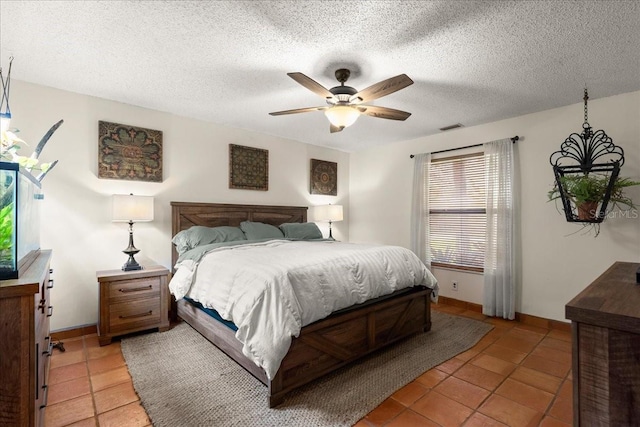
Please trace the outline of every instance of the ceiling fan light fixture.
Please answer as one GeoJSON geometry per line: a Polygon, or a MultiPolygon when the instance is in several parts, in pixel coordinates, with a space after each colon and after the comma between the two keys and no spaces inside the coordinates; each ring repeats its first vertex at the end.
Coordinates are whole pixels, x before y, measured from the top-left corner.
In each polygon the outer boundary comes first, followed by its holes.
{"type": "Polygon", "coordinates": [[[350,75],[349,69],[338,69],[336,73],[336,79],[340,82],[340,86],[336,86],[328,89],[302,73],[296,72],[286,74],[304,87],[324,98],[329,106],[324,106],[301,108],[268,113],[275,116],[317,111],[324,111],[331,124],[329,129],[331,133],[339,132],[353,124],[361,114],[376,118],[404,121],[412,114],[407,112],[390,108],[363,104],[393,93],[414,83],[406,74],[401,74],[374,84],[360,91],[344,84],[350,75]]]}
{"type": "Polygon", "coordinates": [[[336,105],[324,111],[326,116],[332,125],[341,128],[345,128],[350,126],[355,123],[361,113],[356,109],[350,106],[346,105],[336,105]]]}

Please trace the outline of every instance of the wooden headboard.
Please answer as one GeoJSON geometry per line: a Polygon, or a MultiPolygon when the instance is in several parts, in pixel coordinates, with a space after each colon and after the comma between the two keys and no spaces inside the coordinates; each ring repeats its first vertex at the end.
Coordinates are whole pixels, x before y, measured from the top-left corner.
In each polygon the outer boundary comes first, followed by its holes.
{"type": "MultiPolygon", "coordinates": [[[[278,226],[283,223],[292,222],[307,222],[307,207],[249,205],[245,204],[225,204],[186,202],[171,202],[172,212],[172,237],[181,231],[196,225],[211,227],[222,226],[239,226],[242,221],[249,221],[260,222],[278,226]]],[[[172,243],[172,269],[177,261],[178,255],[172,243]]]]}

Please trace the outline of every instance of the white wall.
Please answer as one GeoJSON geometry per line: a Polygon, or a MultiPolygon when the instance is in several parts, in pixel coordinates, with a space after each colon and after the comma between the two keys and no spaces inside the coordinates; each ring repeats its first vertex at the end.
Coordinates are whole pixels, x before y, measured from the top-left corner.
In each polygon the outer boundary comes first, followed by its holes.
{"type": "MultiPolygon", "coordinates": [[[[564,305],[616,260],[640,262],[640,219],[636,210],[630,217],[606,219],[597,238],[581,233],[579,225],[566,222],[553,203],[547,203],[547,193],[553,185],[553,174],[548,158],[571,132],[580,132],[583,119],[583,103],[573,105],[482,125],[460,129],[352,154],[350,160],[350,241],[373,242],[410,246],[410,208],[413,161],[409,158],[410,154],[453,148],[519,135],[522,139],[515,145],[520,183],[516,186],[520,205],[520,258],[518,263],[519,285],[517,300],[517,312],[564,321],[564,305]]],[[[625,163],[620,174],[640,180],[640,91],[589,101],[589,120],[594,130],[604,129],[614,142],[625,150],[625,163]]],[[[442,295],[482,304],[482,276],[435,269],[442,286],[442,295]],[[459,281],[460,290],[456,293],[450,290],[452,280],[459,281]]],[[[640,185],[629,189],[628,193],[640,206],[640,185]]]]}
{"type": "MultiPolygon", "coordinates": [[[[44,199],[41,222],[41,247],[53,249],[54,288],[52,294],[54,313],[51,322],[52,331],[98,322],[98,287],[95,274],[97,270],[119,269],[127,258],[121,251],[127,246],[128,233],[126,223],[111,223],[111,195],[130,193],[155,196],[155,220],[150,223],[139,223],[134,226],[135,244],[141,251],[135,258],[142,263],[153,261],[170,269],[171,251],[171,201],[195,201],[225,203],[245,203],[306,206],[330,203],[349,204],[349,154],[334,150],[181,117],[168,113],[159,112],[13,80],[11,93],[12,127],[20,129],[20,137],[30,144],[19,152],[29,156],[40,139],[53,124],[64,118],[64,123],[53,136],[41,154],[41,161],[48,162],[58,159],[59,163],[43,181],[44,199]],[[160,183],[97,179],[98,120],[108,121],[155,129],[163,131],[164,181],[160,183]],[[228,189],[228,147],[230,143],[269,149],[269,192],[228,189]],[[309,171],[311,158],[338,162],[338,197],[309,195],[309,171]]],[[[334,237],[347,241],[349,211],[345,208],[345,221],[334,224],[334,237]]],[[[327,235],[327,225],[319,224],[327,235]]]]}

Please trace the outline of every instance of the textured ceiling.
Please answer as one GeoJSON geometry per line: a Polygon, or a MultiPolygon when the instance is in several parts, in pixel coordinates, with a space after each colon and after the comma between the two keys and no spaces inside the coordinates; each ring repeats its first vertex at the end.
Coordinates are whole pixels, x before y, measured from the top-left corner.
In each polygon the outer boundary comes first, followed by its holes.
{"type": "Polygon", "coordinates": [[[640,90],[640,2],[634,1],[180,1],[0,1],[0,61],[6,71],[9,56],[15,56],[12,78],[299,141],[351,151],[437,133],[439,128],[457,123],[469,126],[580,102],[586,82],[592,99],[640,90]],[[414,85],[371,103],[414,113],[405,123],[363,116],[344,132],[329,134],[329,123],[321,112],[272,117],[268,112],[324,105],[324,100],[287,77],[286,72],[302,72],[328,88],[336,85],[334,70],[345,66],[353,71],[348,84],[359,89],[404,72],[415,81],[414,85]]]}

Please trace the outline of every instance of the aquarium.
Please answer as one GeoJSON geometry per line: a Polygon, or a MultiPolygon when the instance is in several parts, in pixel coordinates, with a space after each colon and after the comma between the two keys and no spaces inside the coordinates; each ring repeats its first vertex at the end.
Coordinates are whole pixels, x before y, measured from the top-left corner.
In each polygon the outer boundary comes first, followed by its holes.
{"type": "Polygon", "coordinates": [[[26,269],[37,256],[40,249],[40,207],[43,196],[40,183],[28,171],[21,169],[17,163],[0,162],[0,279],[14,279],[19,277],[20,273],[26,269]]]}

